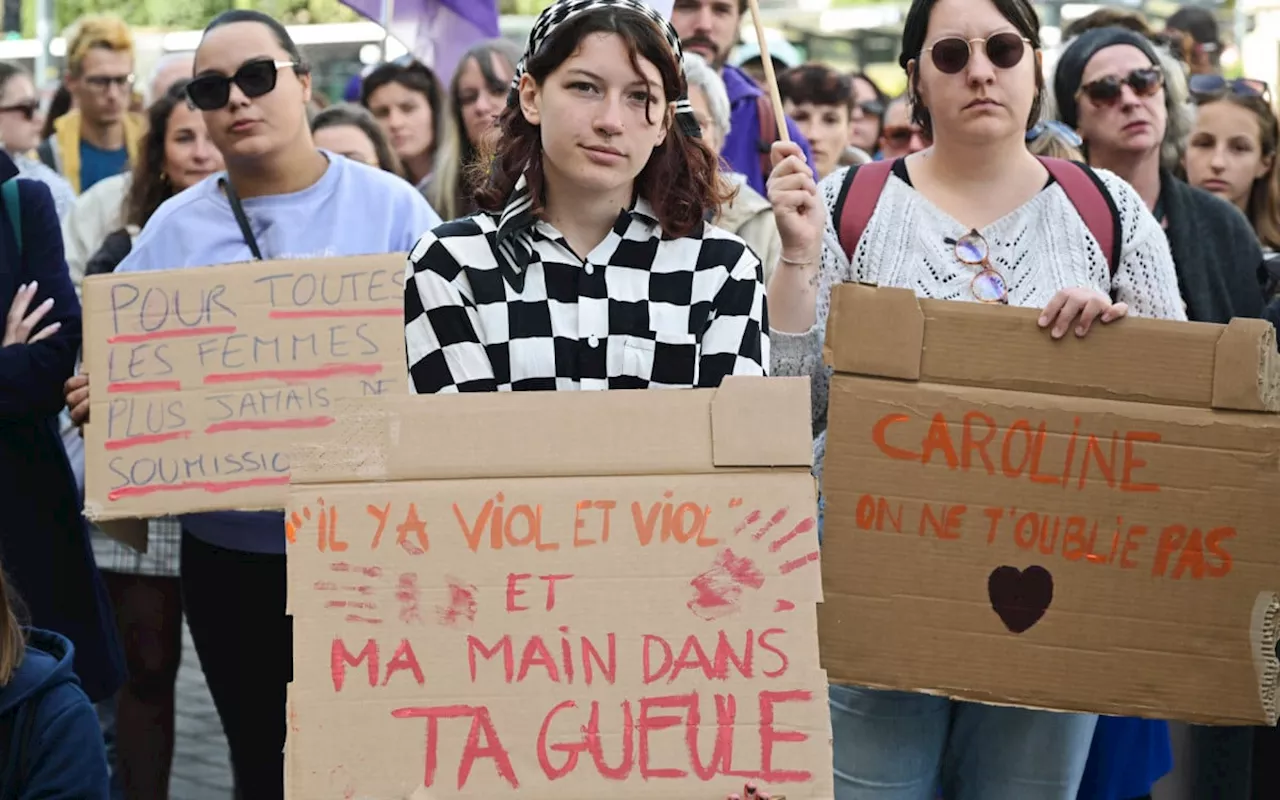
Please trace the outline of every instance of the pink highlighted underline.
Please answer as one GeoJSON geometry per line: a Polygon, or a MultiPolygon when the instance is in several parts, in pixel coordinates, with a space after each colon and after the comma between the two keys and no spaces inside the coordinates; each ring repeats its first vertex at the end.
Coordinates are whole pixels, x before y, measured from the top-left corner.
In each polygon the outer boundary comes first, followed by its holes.
{"type": "Polygon", "coordinates": [[[111,337],[107,340],[109,344],[137,343],[158,340],[210,335],[234,334],[238,329],[234,326],[206,326],[204,327],[163,330],[130,334],[121,334],[111,337]]]}
{"type": "Polygon", "coordinates": [[[205,433],[210,434],[229,431],[255,430],[307,429],[325,427],[334,423],[336,418],[322,416],[321,417],[278,420],[248,420],[228,421],[212,424],[205,429],[205,433]]]}
{"type": "Polygon", "coordinates": [[[402,307],[367,309],[314,309],[274,310],[268,313],[270,319],[309,319],[382,317],[399,316],[404,313],[402,307]]]}
{"type": "Polygon", "coordinates": [[[259,380],[282,380],[286,382],[305,381],[345,375],[360,375],[371,376],[380,373],[383,368],[383,364],[329,364],[319,368],[284,370],[266,370],[251,372],[227,373],[215,373],[204,376],[203,381],[206,385],[259,380]]]}
{"type": "MultiPolygon", "coordinates": [[[[291,430],[327,427],[335,422],[335,418],[322,416],[311,418],[301,418],[281,420],[242,420],[219,422],[206,427],[205,434],[247,430],[261,431],[268,430],[291,430]]],[[[107,450],[117,450],[132,447],[156,444],[179,439],[188,439],[193,433],[187,429],[156,434],[137,435],[108,441],[104,445],[107,450]]]]}
{"type": "Polygon", "coordinates": [[[181,391],[181,381],[121,381],[109,383],[107,391],[112,394],[121,393],[168,391],[181,391]]]}
{"type": "Polygon", "coordinates": [[[198,490],[208,493],[223,493],[242,489],[269,486],[287,485],[290,479],[288,475],[224,482],[191,482],[176,484],[123,487],[109,492],[108,499],[113,501],[128,497],[143,496],[155,493],[198,490]]]}

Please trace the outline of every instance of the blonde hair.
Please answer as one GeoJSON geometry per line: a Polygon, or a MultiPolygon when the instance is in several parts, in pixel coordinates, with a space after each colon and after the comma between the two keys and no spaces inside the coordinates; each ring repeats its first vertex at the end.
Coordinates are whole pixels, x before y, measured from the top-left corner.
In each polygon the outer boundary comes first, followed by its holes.
{"type": "Polygon", "coordinates": [[[3,569],[0,569],[0,686],[7,685],[23,659],[25,652],[25,635],[16,612],[16,600],[11,594],[3,569]]]}
{"type": "MultiPolygon", "coordinates": [[[[512,73],[522,56],[519,46],[508,39],[485,40],[471,47],[459,60],[449,86],[446,102],[449,111],[440,110],[439,115],[453,122],[444,126],[437,152],[438,156],[433,162],[433,173],[426,191],[427,199],[439,215],[446,221],[455,219],[462,214],[464,203],[472,197],[474,183],[486,181],[488,174],[488,164],[481,160],[482,147],[478,147],[468,140],[459,97],[461,75],[469,62],[475,61],[487,83],[492,77],[496,82],[500,77],[491,69],[494,58],[505,62],[512,73]]],[[[497,126],[489,134],[496,137],[497,126]]]]}
{"type": "Polygon", "coordinates": [[[1082,162],[1086,160],[1080,150],[1063,141],[1060,137],[1051,133],[1046,133],[1028,142],[1028,150],[1034,155],[1082,162]]]}
{"type": "Polygon", "coordinates": [[[130,28],[120,17],[113,15],[89,15],[81,18],[68,29],[65,36],[67,42],[66,53],[67,72],[74,77],[80,74],[83,60],[92,48],[101,48],[126,53],[132,56],[134,52],[134,42],[130,28]]]}

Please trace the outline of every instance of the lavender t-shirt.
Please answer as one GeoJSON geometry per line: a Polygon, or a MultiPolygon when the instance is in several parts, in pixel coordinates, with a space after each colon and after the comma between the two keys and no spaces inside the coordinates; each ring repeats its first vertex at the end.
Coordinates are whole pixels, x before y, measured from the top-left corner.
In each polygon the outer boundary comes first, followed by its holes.
{"type": "MultiPolygon", "coordinates": [[[[327,152],[330,163],[320,181],[297,193],[243,199],[244,209],[264,259],[297,259],[367,255],[411,250],[417,239],[442,221],[417,189],[394,175],[327,152]]],[[[165,202],[149,220],[116,273],[207,266],[250,261],[253,257],[227,200],[217,184],[222,174],[210,177],[165,202]]],[[[183,515],[182,524],[190,533],[215,546],[258,553],[283,553],[285,545],[283,515],[279,512],[251,512],[231,511],[183,515]]]]}

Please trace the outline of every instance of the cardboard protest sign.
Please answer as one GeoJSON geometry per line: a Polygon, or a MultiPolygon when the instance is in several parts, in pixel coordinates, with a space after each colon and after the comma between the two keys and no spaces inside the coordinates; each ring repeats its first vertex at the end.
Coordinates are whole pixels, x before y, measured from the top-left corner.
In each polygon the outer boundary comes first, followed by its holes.
{"type": "Polygon", "coordinates": [[[295,451],[289,514],[289,612],[294,618],[294,676],[290,687],[286,782],[290,798],[503,798],[704,800],[724,796],[751,777],[791,800],[832,798],[830,729],[825,674],[818,664],[816,605],[821,599],[806,379],[731,378],[716,390],[501,394],[376,398],[340,414],[340,422],[295,451]]]}
{"type": "Polygon", "coordinates": [[[160,272],[93,276],[84,281],[84,363],[93,387],[90,423],[86,428],[86,516],[99,520],[146,517],[206,510],[284,508],[289,477],[288,449],[299,435],[311,435],[334,423],[334,405],[343,398],[404,392],[407,384],[403,337],[404,253],[362,257],[262,262],[160,272]]]}
{"type": "Polygon", "coordinates": [[[1274,328],[1264,321],[1236,319],[1229,326],[1128,319],[1056,342],[1036,326],[1038,311],[919,299],[908,290],[847,286],[835,291],[826,358],[834,367],[823,490],[826,497],[824,569],[826,603],[819,612],[823,660],[833,682],[933,692],[977,701],[1226,724],[1275,724],[1280,566],[1275,504],[1280,494],[1280,429],[1274,328]]]}

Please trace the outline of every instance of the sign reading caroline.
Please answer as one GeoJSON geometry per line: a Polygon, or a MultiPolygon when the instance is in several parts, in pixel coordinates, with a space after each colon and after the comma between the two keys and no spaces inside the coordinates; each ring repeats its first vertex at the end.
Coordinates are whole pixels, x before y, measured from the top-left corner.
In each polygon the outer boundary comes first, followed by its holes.
{"type": "Polygon", "coordinates": [[[834,682],[935,692],[978,701],[1225,724],[1275,724],[1280,563],[1274,504],[1280,495],[1280,396],[1274,328],[1264,321],[1237,319],[1227,326],[1128,319],[1056,342],[1036,327],[1037,310],[918,300],[910,291],[849,285],[835,292],[826,357],[833,367],[824,485],[826,497],[825,602],[820,614],[823,663],[834,682]]]}
{"type": "Polygon", "coordinates": [[[808,381],[738,378],[715,390],[386,397],[349,406],[323,437],[295,450],[289,511],[289,611],[294,620],[294,680],[290,687],[286,785],[291,798],[555,798],[563,800],[658,797],[686,800],[723,796],[750,778],[793,800],[832,798],[830,726],[815,624],[821,589],[808,423],[808,381]]]}
{"type": "Polygon", "coordinates": [[[283,507],[289,479],[288,450],[296,438],[314,434],[335,422],[334,404],[344,398],[403,392],[407,383],[402,326],[404,254],[263,262],[157,272],[92,276],[84,282],[85,367],[93,383],[91,422],[86,428],[86,516],[106,520],[208,510],[283,507]]]}

